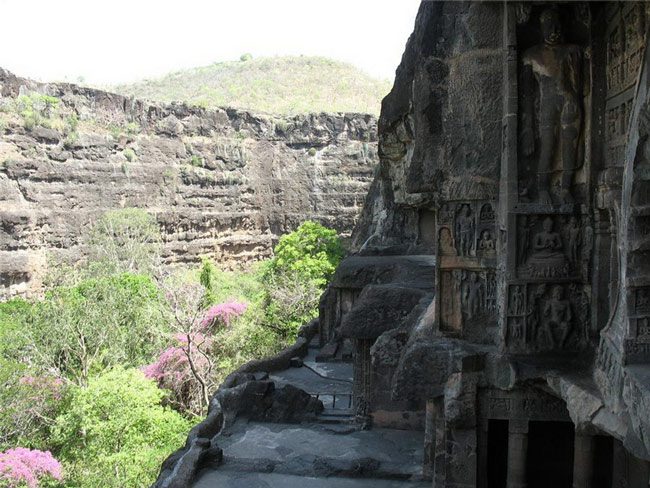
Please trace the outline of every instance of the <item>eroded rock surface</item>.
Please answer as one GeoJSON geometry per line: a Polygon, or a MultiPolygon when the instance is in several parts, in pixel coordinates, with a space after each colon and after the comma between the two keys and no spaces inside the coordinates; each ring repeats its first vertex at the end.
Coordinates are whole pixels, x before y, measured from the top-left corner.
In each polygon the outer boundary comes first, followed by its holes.
{"type": "Polygon", "coordinates": [[[291,231],[306,219],[313,219],[349,235],[363,203],[377,161],[376,118],[361,114],[318,114],[290,117],[278,117],[229,109],[209,110],[177,104],[157,105],[71,84],[43,84],[16,77],[0,68],[0,212],[3,224],[0,233],[0,296],[37,291],[50,254],[75,260],[84,256],[80,234],[105,210],[126,207],[140,207],[155,215],[164,237],[164,256],[167,263],[194,263],[202,256],[210,256],[225,267],[267,257],[279,235],[291,231]],[[21,97],[35,93],[56,97],[63,117],[29,128],[16,102],[21,97]],[[73,116],[78,122],[73,131],[68,126],[73,116]]]}

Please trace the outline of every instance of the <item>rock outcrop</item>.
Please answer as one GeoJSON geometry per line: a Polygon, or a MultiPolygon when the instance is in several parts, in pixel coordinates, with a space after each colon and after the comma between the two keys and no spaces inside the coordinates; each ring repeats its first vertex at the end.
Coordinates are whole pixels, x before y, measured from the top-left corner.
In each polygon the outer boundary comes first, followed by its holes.
{"type": "Polygon", "coordinates": [[[360,114],[319,114],[279,117],[230,109],[210,110],[178,104],[160,105],[70,84],[44,84],[20,78],[0,69],[0,238],[0,297],[37,291],[50,255],[76,260],[83,257],[84,249],[80,238],[85,228],[107,209],[138,206],[155,215],[163,234],[166,263],[189,263],[207,255],[225,267],[267,257],[279,235],[292,230],[305,219],[314,219],[349,236],[365,197],[377,162],[376,121],[372,116],[360,114]]]}

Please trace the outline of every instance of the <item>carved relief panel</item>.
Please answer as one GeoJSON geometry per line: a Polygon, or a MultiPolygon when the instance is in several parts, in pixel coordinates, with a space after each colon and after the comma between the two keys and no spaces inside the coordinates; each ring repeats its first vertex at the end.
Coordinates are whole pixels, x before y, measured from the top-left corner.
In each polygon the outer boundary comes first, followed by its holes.
{"type": "MultiPolygon", "coordinates": [[[[496,234],[494,205],[490,202],[451,202],[443,204],[438,213],[438,254],[447,258],[443,260],[442,266],[457,267],[464,264],[469,267],[476,266],[479,260],[493,260],[496,256],[496,234]]],[[[492,263],[487,263],[488,267],[492,263]]]]}
{"type": "Polygon", "coordinates": [[[511,352],[533,352],[575,350],[581,349],[587,344],[590,325],[590,304],[588,290],[585,286],[574,283],[557,284],[541,283],[523,283],[513,284],[508,286],[506,344],[511,352]]]}
{"type": "Polygon", "coordinates": [[[496,219],[494,202],[478,201],[445,202],[438,211],[438,249],[439,262],[438,305],[440,330],[464,337],[485,338],[485,328],[496,325],[497,291],[495,270],[496,266],[496,219]]]}
{"type": "Polygon", "coordinates": [[[497,290],[495,273],[491,271],[456,269],[441,270],[440,286],[441,330],[458,334],[472,333],[473,329],[485,327],[496,320],[496,296],[497,290]]]}
{"type": "Polygon", "coordinates": [[[622,2],[612,6],[608,12],[606,58],[606,97],[605,120],[606,137],[605,158],[605,166],[622,166],[624,158],[624,151],[630,118],[632,110],[632,102],[634,94],[634,87],[637,80],[642,60],[645,43],[645,32],[646,14],[643,2],[622,2]]]}
{"type": "Polygon", "coordinates": [[[593,248],[594,234],[592,220],[589,215],[578,216],[569,214],[525,214],[517,216],[517,274],[518,278],[543,279],[569,278],[588,280],[590,261],[593,248]]]}

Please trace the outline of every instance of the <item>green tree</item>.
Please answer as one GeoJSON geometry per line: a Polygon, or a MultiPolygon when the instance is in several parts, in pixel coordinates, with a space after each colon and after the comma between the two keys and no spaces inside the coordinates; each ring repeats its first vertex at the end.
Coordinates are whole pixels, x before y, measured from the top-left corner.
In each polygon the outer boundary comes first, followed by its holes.
{"type": "Polygon", "coordinates": [[[71,486],[128,488],[150,486],[154,481],[163,460],[173,451],[181,446],[191,426],[190,422],[178,413],[162,405],[165,394],[153,381],[146,379],[140,370],[117,367],[96,377],[91,378],[86,388],[72,387],[64,401],[66,406],[63,413],[57,417],[52,440],[58,451],[58,457],[66,466],[66,477],[71,480],[71,486]]]}
{"type": "Polygon", "coordinates": [[[281,237],[274,251],[274,257],[269,261],[263,274],[264,285],[266,292],[266,303],[264,324],[277,332],[282,336],[293,338],[300,327],[316,316],[319,297],[333,274],[343,255],[342,245],[336,232],[312,221],[306,221],[294,231],[281,237]]]}
{"type": "Polygon", "coordinates": [[[301,278],[313,280],[317,283],[319,287],[324,288],[343,256],[343,249],[340,239],[335,230],[329,229],[318,223],[311,221],[305,221],[294,231],[281,237],[274,250],[274,256],[269,263],[269,270],[273,275],[285,272],[296,272],[301,278]]]}
{"type": "Polygon", "coordinates": [[[11,356],[18,361],[22,358],[33,367],[56,373],[60,378],[70,380],[81,385],[86,384],[91,373],[113,365],[138,366],[150,361],[159,349],[164,337],[166,318],[158,288],[148,276],[126,273],[87,279],[74,286],[59,286],[47,292],[44,300],[33,303],[25,320],[24,328],[14,329],[8,338],[14,346],[11,356]]]}
{"type": "Polygon", "coordinates": [[[132,208],[108,210],[92,227],[86,237],[86,243],[89,249],[91,265],[98,272],[104,274],[123,272],[150,274],[158,265],[161,252],[161,237],[159,228],[154,217],[142,209],[132,208]]]}

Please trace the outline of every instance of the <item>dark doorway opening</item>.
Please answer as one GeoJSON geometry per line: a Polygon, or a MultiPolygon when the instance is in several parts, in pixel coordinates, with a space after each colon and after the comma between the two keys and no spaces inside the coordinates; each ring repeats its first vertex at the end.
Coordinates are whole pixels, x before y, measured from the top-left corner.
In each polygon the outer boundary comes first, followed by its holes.
{"type": "Polygon", "coordinates": [[[487,464],[487,488],[506,488],[507,472],[508,434],[508,420],[488,420],[488,427],[487,464]]]}
{"type": "Polygon", "coordinates": [[[527,460],[526,467],[528,488],[572,488],[573,474],[574,428],[572,422],[531,421],[529,425],[527,460]]]}
{"type": "Polygon", "coordinates": [[[605,435],[601,436],[594,436],[594,455],[593,488],[611,488],[613,481],[613,438],[605,435]]]}

